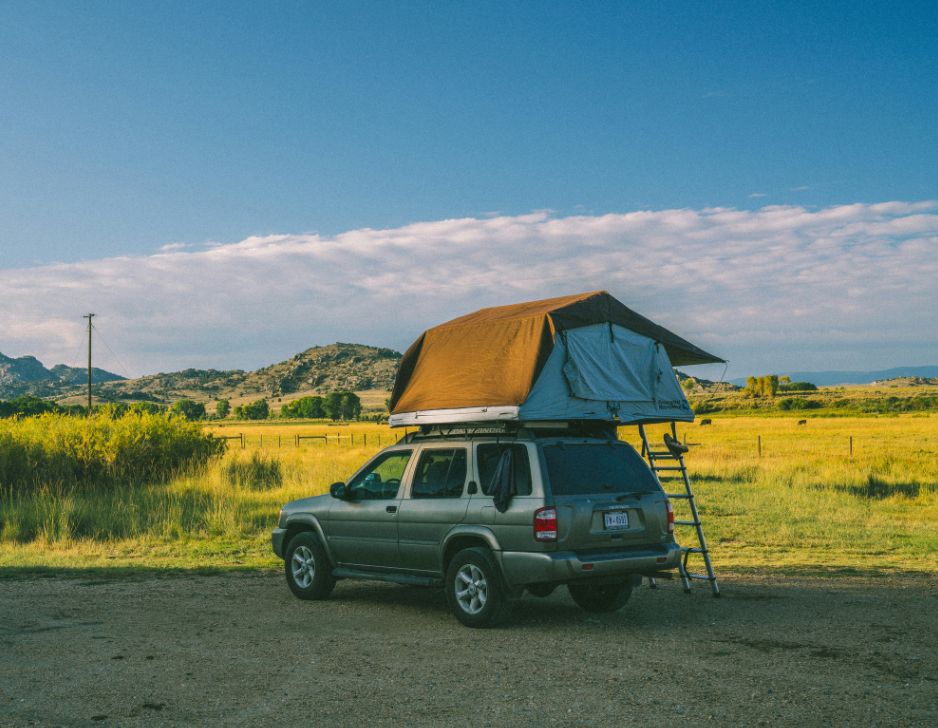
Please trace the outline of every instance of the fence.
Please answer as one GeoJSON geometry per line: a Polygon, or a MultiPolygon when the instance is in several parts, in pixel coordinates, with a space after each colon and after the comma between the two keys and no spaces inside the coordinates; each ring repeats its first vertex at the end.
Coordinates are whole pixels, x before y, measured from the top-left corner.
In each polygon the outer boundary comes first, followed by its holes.
{"type": "MultiPolygon", "coordinates": [[[[341,445],[344,443],[351,447],[356,445],[364,447],[371,445],[379,448],[394,444],[404,437],[409,431],[405,430],[400,436],[393,433],[364,433],[343,435],[295,434],[285,442],[292,442],[293,448],[298,448],[306,441],[312,440],[327,444],[341,445]]],[[[239,433],[231,435],[216,435],[217,438],[229,441],[237,441],[241,449],[245,449],[253,437],[249,436],[244,433],[239,433]]],[[[286,439],[281,434],[273,435],[269,433],[266,437],[267,446],[274,447],[273,443],[276,442],[275,448],[282,448],[286,439]]],[[[265,447],[265,434],[258,434],[255,441],[256,445],[261,448],[265,447]]]]}

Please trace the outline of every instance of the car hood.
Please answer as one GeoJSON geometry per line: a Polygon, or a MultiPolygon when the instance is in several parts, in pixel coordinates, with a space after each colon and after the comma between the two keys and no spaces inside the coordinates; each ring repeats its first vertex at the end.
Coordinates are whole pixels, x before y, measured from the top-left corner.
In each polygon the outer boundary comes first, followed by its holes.
{"type": "Polygon", "coordinates": [[[325,494],[323,495],[315,496],[299,499],[289,502],[283,506],[283,510],[289,515],[297,513],[305,513],[322,514],[328,512],[333,499],[331,495],[325,494]]]}

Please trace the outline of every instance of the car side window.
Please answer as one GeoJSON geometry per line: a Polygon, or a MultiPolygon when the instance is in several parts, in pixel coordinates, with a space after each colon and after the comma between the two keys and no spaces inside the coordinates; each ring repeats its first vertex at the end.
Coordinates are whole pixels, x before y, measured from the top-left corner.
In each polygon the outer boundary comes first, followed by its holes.
{"type": "Polygon", "coordinates": [[[349,482],[347,488],[353,499],[392,499],[396,497],[400,487],[401,481],[412,452],[413,451],[393,451],[380,455],[349,482]]]}
{"type": "Polygon", "coordinates": [[[501,457],[506,450],[511,450],[513,475],[516,487],[515,495],[530,495],[532,491],[530,467],[527,448],[520,444],[482,444],[477,447],[477,462],[481,488],[484,495],[492,495],[494,491],[494,480],[501,457]]]}
{"type": "Polygon", "coordinates": [[[417,464],[411,489],[411,498],[457,498],[462,496],[467,475],[467,451],[463,448],[441,449],[423,450],[417,464]]]}

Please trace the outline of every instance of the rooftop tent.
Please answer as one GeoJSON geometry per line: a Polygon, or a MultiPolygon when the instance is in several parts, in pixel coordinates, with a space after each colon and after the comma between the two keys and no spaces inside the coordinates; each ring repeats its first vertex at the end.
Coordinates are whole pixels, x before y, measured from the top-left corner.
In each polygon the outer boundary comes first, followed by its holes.
{"type": "Polygon", "coordinates": [[[426,330],[404,354],[392,394],[390,425],[395,426],[461,422],[556,420],[600,420],[633,423],[675,419],[689,421],[694,418],[671,366],[723,362],[628,308],[604,291],[484,309],[426,330]]]}

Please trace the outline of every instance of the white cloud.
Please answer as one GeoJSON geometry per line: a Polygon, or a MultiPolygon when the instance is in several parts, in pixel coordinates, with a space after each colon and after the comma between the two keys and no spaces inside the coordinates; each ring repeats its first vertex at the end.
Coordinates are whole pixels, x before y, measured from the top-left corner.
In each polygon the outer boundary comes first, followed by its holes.
{"type": "MultiPolygon", "coordinates": [[[[329,237],[312,234],[258,236],[202,249],[165,246],[159,253],[0,271],[0,351],[9,355],[34,354],[47,363],[77,363],[83,336],[81,314],[92,310],[105,340],[135,374],[193,366],[251,367],[279,360],[310,345],[340,340],[404,347],[424,328],[478,307],[604,287],[633,308],[733,362],[730,375],[775,369],[868,368],[901,364],[938,363],[938,202],[886,202],[811,209],[798,206],[768,206],[754,212],[729,208],[685,209],[558,217],[549,212],[421,222],[393,229],[358,229],[329,237]]],[[[99,364],[119,368],[104,349],[99,364]]]]}

